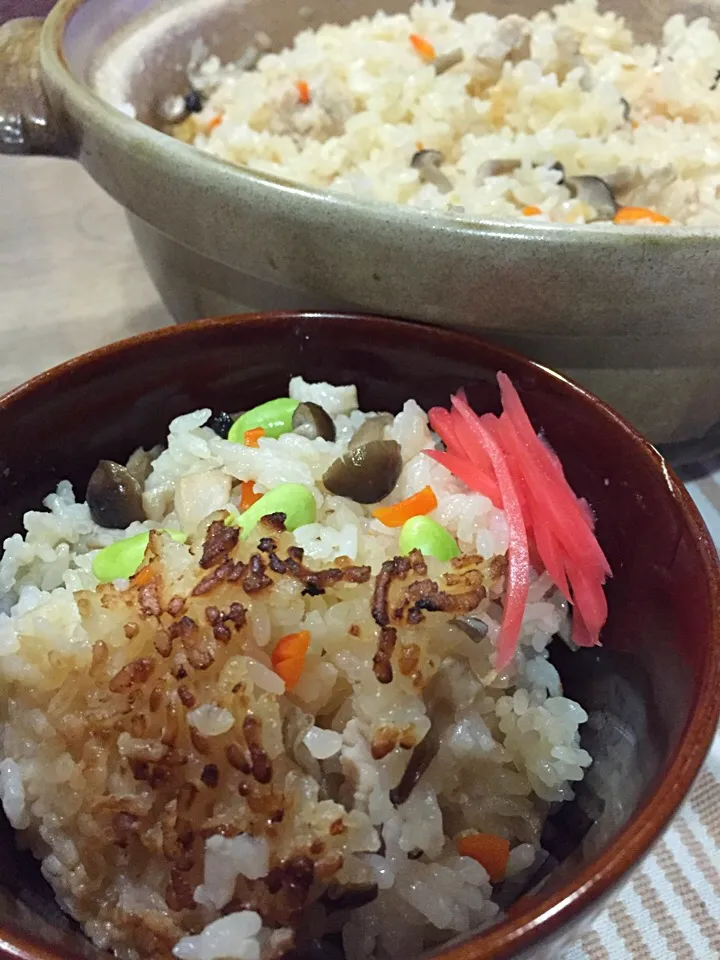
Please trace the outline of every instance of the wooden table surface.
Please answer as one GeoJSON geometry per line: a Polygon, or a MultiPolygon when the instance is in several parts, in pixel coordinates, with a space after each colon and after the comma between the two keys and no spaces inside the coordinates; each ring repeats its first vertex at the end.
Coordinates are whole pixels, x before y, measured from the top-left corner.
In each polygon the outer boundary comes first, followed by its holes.
{"type": "Polygon", "coordinates": [[[146,274],[135,249],[121,208],[96,186],[78,163],[57,159],[0,157],[0,392],[68,358],[120,338],[168,324],[170,320],[146,274]]]}

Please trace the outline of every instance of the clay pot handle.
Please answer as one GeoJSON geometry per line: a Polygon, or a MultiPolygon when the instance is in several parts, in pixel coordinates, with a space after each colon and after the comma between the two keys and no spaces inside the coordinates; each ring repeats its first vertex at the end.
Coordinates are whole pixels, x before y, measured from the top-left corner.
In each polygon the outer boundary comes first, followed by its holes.
{"type": "Polygon", "coordinates": [[[0,154],[38,154],[68,156],[73,153],[69,137],[58,117],[54,115],[42,84],[39,57],[39,42],[43,19],[30,17],[11,20],[0,26],[0,154]]]}

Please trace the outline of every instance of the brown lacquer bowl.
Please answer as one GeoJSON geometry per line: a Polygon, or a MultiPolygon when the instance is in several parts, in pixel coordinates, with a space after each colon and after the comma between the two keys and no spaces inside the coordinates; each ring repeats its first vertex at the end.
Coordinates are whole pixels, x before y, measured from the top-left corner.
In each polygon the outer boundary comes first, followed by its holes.
{"type": "MultiPolygon", "coordinates": [[[[610,613],[602,648],[571,654],[556,640],[554,656],[569,695],[581,701],[591,716],[582,742],[596,760],[575,801],[550,820],[544,840],[558,866],[520,897],[497,926],[445,946],[439,954],[448,960],[551,959],[580,933],[662,833],[690,787],[711,742],[720,708],[720,570],[711,539],[687,493],[658,453],[601,401],[546,368],[462,334],[389,320],[353,316],[269,314],[206,321],[145,334],[73,360],[33,380],[0,401],[0,533],[4,538],[20,528],[23,511],[36,506],[61,478],[70,477],[80,490],[100,458],[124,459],[139,444],[150,446],[164,438],[169,419],[194,408],[243,409],[285,392],[289,375],[358,384],[363,408],[396,410],[411,396],[426,407],[446,402],[450,393],[464,384],[476,409],[497,408],[496,370],[511,375],[533,420],[561,457],[572,485],[596,510],[598,536],[615,574],[607,589],[610,613]]],[[[17,851],[8,825],[0,833],[0,957],[53,958],[97,954],[57,907],[34,859],[17,851]]]]}

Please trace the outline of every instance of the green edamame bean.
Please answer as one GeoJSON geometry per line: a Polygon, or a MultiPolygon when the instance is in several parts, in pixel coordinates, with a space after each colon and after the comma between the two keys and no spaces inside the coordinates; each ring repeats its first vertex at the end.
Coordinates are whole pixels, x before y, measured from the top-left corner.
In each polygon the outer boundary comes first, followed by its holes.
{"type": "Polygon", "coordinates": [[[258,406],[243,414],[234,422],[228,434],[228,440],[237,443],[243,443],[246,432],[253,429],[262,428],[267,437],[277,438],[283,434],[292,431],[292,419],[299,401],[284,397],[272,400],[258,406]]]}
{"type": "Polygon", "coordinates": [[[241,538],[245,540],[263,517],[276,513],[284,513],[286,529],[292,531],[301,526],[314,522],[317,514],[315,499],[308,488],[300,484],[287,483],[278,486],[264,495],[259,500],[240,515],[230,518],[225,522],[241,527],[241,538]]]}
{"type": "MultiPolygon", "coordinates": [[[[99,551],[94,558],[92,564],[93,573],[101,583],[107,583],[120,579],[128,579],[134,575],[142,565],[150,536],[149,531],[145,531],[134,536],[120,540],[99,551]]],[[[164,530],[175,542],[184,543],[187,539],[185,535],[178,531],[164,530]]]]}
{"type": "Polygon", "coordinates": [[[456,541],[448,531],[435,521],[426,516],[416,516],[406,521],[401,530],[399,540],[400,551],[403,555],[407,555],[414,549],[419,549],[424,556],[431,556],[443,561],[447,561],[460,554],[460,549],[456,541]]]}

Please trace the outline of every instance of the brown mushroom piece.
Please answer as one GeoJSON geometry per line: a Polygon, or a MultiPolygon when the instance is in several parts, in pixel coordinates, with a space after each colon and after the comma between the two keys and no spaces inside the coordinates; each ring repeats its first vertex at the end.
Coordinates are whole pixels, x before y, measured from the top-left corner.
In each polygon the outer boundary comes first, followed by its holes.
{"type": "Polygon", "coordinates": [[[312,402],[303,402],[298,405],[292,417],[292,424],[293,432],[308,439],[313,440],[319,437],[328,441],[334,441],[336,436],[335,426],[332,419],[322,407],[312,402]]]}
{"type": "Polygon", "coordinates": [[[92,518],[99,526],[112,529],[126,529],[133,521],[144,521],[146,517],[142,502],[142,491],[139,483],[126,467],[112,461],[101,460],[89,480],[86,493],[86,498],[92,518]]]}
{"type": "Polygon", "coordinates": [[[200,113],[204,107],[205,101],[205,96],[201,91],[191,86],[184,98],[186,109],[189,113],[200,113]]]}
{"type": "Polygon", "coordinates": [[[478,172],[479,178],[483,179],[487,177],[500,176],[511,174],[521,166],[521,161],[517,159],[509,158],[490,160],[485,162],[479,167],[478,172]]]}
{"type": "Polygon", "coordinates": [[[357,883],[344,886],[330,885],[320,900],[328,911],[346,909],[356,909],[373,901],[377,898],[379,892],[377,883],[357,883]]]}
{"type": "Polygon", "coordinates": [[[184,96],[176,94],[167,97],[157,104],[155,111],[157,115],[163,123],[170,124],[176,124],[182,122],[188,117],[189,113],[184,96]]]}
{"type": "Polygon", "coordinates": [[[389,793],[389,798],[394,807],[404,805],[437,754],[440,746],[441,735],[454,718],[454,705],[446,690],[445,671],[442,666],[431,680],[426,688],[424,696],[431,725],[424,738],[414,748],[405,770],[399,782],[389,793]]]}
{"type": "Polygon", "coordinates": [[[418,171],[420,181],[434,184],[441,193],[449,193],[452,189],[452,184],[448,177],[439,169],[445,159],[444,155],[441,151],[430,149],[424,149],[415,153],[411,160],[411,167],[418,171]]]}
{"type": "Polygon", "coordinates": [[[437,727],[434,723],[423,739],[414,749],[407,766],[398,784],[390,790],[389,797],[391,802],[395,807],[400,806],[406,802],[435,757],[439,748],[439,737],[437,727]]]}
{"type": "Polygon", "coordinates": [[[313,939],[299,943],[297,947],[285,954],[283,960],[344,960],[344,953],[336,946],[327,939],[313,939]]]}
{"type": "Polygon", "coordinates": [[[137,449],[130,457],[127,463],[126,467],[128,471],[141,487],[144,485],[152,469],[153,462],[159,455],[162,451],[163,447],[157,446],[150,450],[146,450],[142,447],[137,449]]]}
{"type": "Polygon", "coordinates": [[[561,185],[566,183],[566,175],[564,165],[558,161],[557,161],[550,165],[549,169],[556,171],[561,175],[557,183],[561,185]]]}
{"type": "Polygon", "coordinates": [[[617,212],[618,206],[610,187],[601,178],[593,176],[566,177],[565,183],[573,197],[594,208],[596,212],[595,220],[612,220],[617,212]]]}
{"type": "Polygon", "coordinates": [[[436,56],[432,62],[436,75],[441,75],[450,69],[463,61],[464,57],[463,51],[458,47],[450,52],[436,56]]]}
{"type": "Polygon", "coordinates": [[[323,483],[329,492],[364,504],[376,503],[390,494],[396,485],[402,469],[401,447],[395,440],[372,440],[350,450],[334,461],[323,476],[323,483]]]}
{"type": "Polygon", "coordinates": [[[222,439],[227,439],[230,430],[234,422],[232,415],[224,411],[219,411],[213,414],[206,425],[222,439]]]}
{"type": "Polygon", "coordinates": [[[393,423],[393,416],[385,412],[369,417],[364,421],[352,437],[348,446],[350,450],[354,449],[367,443],[374,440],[382,440],[384,437],[385,428],[393,423]]]}
{"type": "Polygon", "coordinates": [[[468,636],[473,642],[478,643],[488,635],[488,624],[480,618],[473,616],[455,616],[448,622],[452,625],[455,626],[468,636]]]}
{"type": "Polygon", "coordinates": [[[616,198],[623,193],[636,186],[641,178],[637,168],[625,166],[621,166],[611,173],[604,176],[605,182],[616,198]]]}

